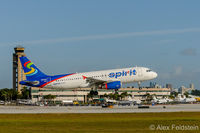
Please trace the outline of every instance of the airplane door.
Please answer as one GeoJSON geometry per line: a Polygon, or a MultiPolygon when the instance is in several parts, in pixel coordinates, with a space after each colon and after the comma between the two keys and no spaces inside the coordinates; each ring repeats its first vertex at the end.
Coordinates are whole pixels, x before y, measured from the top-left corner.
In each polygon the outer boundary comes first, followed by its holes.
{"type": "Polygon", "coordinates": [[[141,77],[142,77],[142,69],[140,68],[138,68],[138,76],[141,77]]]}

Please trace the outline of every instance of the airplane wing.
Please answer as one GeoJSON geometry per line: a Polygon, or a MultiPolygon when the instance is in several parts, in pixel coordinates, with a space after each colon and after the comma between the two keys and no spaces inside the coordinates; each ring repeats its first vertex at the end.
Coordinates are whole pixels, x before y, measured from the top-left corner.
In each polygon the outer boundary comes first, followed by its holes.
{"type": "Polygon", "coordinates": [[[87,77],[83,76],[83,77],[86,81],[86,82],[90,84],[90,86],[97,85],[95,86],[101,85],[107,83],[112,82],[114,81],[107,81],[99,79],[96,79],[92,77],[87,77]]]}

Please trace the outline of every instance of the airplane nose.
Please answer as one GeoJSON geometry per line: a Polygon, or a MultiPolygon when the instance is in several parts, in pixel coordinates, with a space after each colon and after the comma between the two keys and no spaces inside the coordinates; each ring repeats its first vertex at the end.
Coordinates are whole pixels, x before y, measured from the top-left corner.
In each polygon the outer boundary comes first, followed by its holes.
{"type": "Polygon", "coordinates": [[[157,78],[158,75],[155,71],[153,75],[154,75],[154,78],[157,78]]]}

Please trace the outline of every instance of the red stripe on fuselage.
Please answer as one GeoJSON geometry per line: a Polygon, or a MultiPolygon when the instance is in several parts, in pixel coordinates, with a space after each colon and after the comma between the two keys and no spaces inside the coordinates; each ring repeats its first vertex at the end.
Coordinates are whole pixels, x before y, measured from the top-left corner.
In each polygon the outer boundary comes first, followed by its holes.
{"type": "Polygon", "coordinates": [[[68,76],[76,74],[74,73],[72,74],[71,74],[61,77],[58,78],[48,82],[40,86],[42,88],[48,84],[53,82],[54,81],[68,76]]]}
{"type": "Polygon", "coordinates": [[[24,63],[24,66],[25,68],[27,64],[31,62],[32,61],[29,61],[24,63]]]}
{"type": "Polygon", "coordinates": [[[84,80],[88,77],[85,76],[82,76],[84,80]]]}

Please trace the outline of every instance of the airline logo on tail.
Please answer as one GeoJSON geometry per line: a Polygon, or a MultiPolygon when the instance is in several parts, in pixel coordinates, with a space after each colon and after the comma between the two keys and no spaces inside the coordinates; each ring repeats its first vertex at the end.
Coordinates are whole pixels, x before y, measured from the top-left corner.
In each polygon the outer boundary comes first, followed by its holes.
{"type": "Polygon", "coordinates": [[[24,66],[25,67],[29,69],[30,69],[30,71],[25,73],[26,76],[32,76],[38,73],[38,70],[32,67],[30,67],[34,64],[30,61],[29,61],[27,62],[26,62],[23,64],[24,66]]]}

